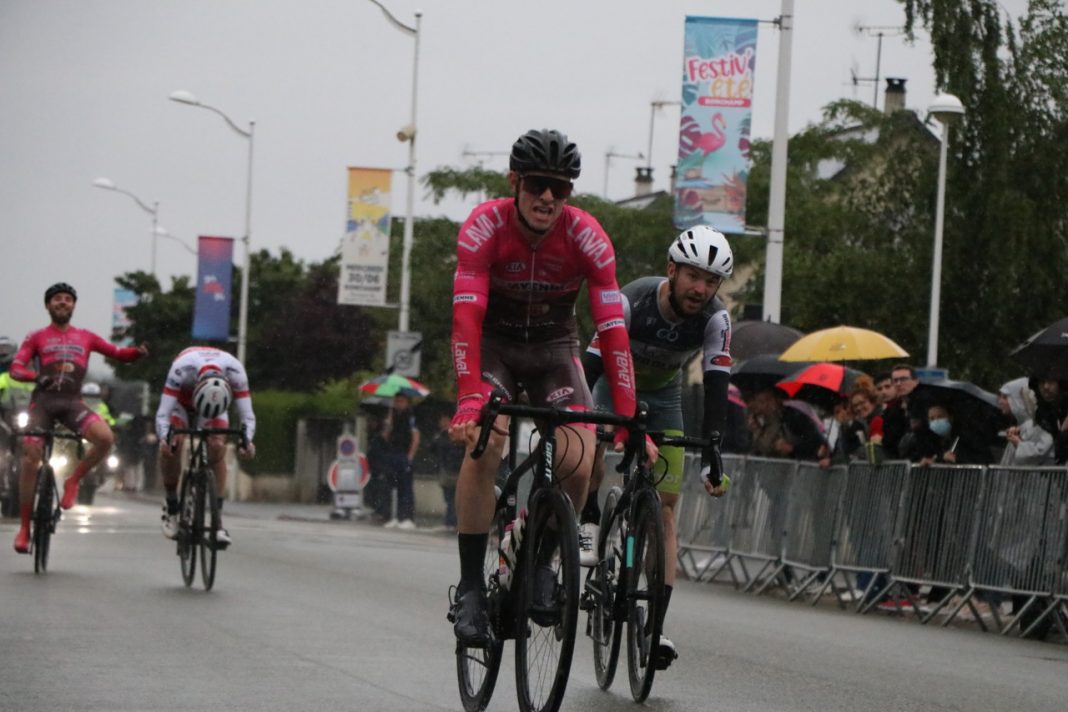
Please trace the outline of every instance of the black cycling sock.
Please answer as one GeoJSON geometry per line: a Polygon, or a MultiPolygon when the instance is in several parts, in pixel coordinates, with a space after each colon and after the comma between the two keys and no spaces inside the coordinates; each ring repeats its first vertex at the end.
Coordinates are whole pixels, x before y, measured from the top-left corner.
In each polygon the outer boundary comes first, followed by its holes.
{"type": "Polygon", "coordinates": [[[461,573],[460,589],[457,593],[462,594],[473,588],[481,588],[485,586],[483,566],[488,542],[488,534],[471,534],[459,533],[457,537],[460,557],[461,573]]]}
{"type": "Polygon", "coordinates": [[[661,631],[663,635],[663,624],[671,597],[673,589],[673,586],[664,584],[664,587],[662,604],[659,611],[659,615],[661,631]]]}
{"type": "Polygon", "coordinates": [[[179,513],[179,502],[176,494],[171,493],[167,493],[165,499],[167,513],[172,515],[179,513]]]}
{"type": "Polygon", "coordinates": [[[217,509],[221,512],[223,508],[224,497],[216,497],[216,501],[217,509]]]}
{"type": "Polygon", "coordinates": [[[599,524],[602,516],[598,498],[598,491],[594,489],[588,492],[585,505],[580,515],[580,524],[592,523],[593,524],[599,524]]]}

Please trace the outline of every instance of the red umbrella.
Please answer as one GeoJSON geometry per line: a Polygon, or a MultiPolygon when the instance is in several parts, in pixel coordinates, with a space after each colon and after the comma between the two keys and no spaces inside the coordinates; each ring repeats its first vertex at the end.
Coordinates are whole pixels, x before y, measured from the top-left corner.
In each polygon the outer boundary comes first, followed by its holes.
{"type": "Polygon", "coordinates": [[[806,400],[825,405],[833,404],[836,398],[850,393],[854,386],[858,377],[864,375],[861,371],[835,363],[816,363],[797,372],[778,382],[776,386],[792,398],[806,400]]]}

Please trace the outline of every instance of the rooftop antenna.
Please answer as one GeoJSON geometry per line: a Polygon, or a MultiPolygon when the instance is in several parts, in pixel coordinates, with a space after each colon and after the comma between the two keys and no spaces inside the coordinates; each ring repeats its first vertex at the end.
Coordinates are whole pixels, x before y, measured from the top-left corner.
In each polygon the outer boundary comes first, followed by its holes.
{"type": "Polygon", "coordinates": [[[880,84],[882,42],[884,37],[892,37],[904,34],[905,30],[904,26],[875,26],[863,25],[858,21],[854,26],[854,32],[858,35],[864,35],[877,38],[877,50],[875,72],[875,76],[867,78],[858,77],[855,71],[851,70],[854,87],[858,84],[871,82],[873,86],[873,108],[878,109],[878,99],[880,84]]]}

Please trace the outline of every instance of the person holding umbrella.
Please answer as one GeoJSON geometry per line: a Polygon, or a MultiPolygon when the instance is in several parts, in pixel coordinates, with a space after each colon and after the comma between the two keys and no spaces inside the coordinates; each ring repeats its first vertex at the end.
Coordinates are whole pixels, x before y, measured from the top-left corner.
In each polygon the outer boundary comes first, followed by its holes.
{"type": "Polygon", "coordinates": [[[386,522],[385,526],[409,530],[417,528],[414,519],[414,487],[412,466],[420,443],[420,434],[410,407],[410,397],[403,391],[398,391],[393,397],[392,407],[383,422],[382,437],[385,443],[382,461],[389,487],[385,492],[380,494],[387,504],[395,487],[397,493],[396,514],[386,522]]]}

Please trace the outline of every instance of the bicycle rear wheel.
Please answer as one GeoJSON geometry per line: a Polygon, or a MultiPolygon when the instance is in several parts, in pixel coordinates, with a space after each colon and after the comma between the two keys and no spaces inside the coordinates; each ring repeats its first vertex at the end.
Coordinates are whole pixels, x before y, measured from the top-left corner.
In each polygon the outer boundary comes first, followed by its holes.
{"type": "Polygon", "coordinates": [[[644,701],[650,692],[656,669],[656,660],[662,623],[660,613],[663,597],[665,563],[664,558],[664,532],[659,498],[651,491],[645,491],[640,494],[634,510],[634,518],[627,532],[625,555],[627,566],[627,621],[628,665],[632,698],[638,702],[644,701]]]}
{"type": "Polygon", "coordinates": [[[567,687],[574,647],[579,603],[579,568],[577,533],[574,510],[568,498],[554,487],[538,490],[532,499],[521,546],[522,568],[519,580],[512,585],[518,594],[516,625],[516,674],[519,708],[525,712],[557,712],[567,687]],[[540,588],[544,595],[535,595],[540,588]]]}
{"type": "Polygon", "coordinates": [[[217,547],[217,534],[220,523],[220,514],[218,506],[214,473],[209,470],[205,470],[200,478],[204,485],[202,489],[200,505],[201,519],[201,535],[198,539],[200,550],[202,580],[205,590],[211,591],[215,580],[217,547]]]}
{"type": "Polygon", "coordinates": [[[197,555],[196,534],[196,503],[198,498],[196,486],[193,482],[194,474],[191,470],[185,472],[182,478],[180,494],[179,525],[177,549],[180,560],[182,575],[185,586],[191,586],[195,576],[197,555]]]}
{"type": "Polygon", "coordinates": [[[465,712],[482,712],[488,705],[496,684],[502,656],[503,642],[494,623],[499,616],[501,602],[508,594],[500,588],[498,576],[501,537],[506,525],[506,510],[502,509],[496,513],[490,531],[484,561],[484,575],[487,585],[487,595],[491,605],[487,606],[490,616],[492,636],[491,642],[486,647],[467,647],[458,641],[456,647],[456,662],[460,696],[465,712]]]}
{"type": "Polygon", "coordinates": [[[587,583],[587,590],[591,603],[588,631],[593,643],[595,675],[599,686],[602,690],[608,690],[614,679],[618,661],[623,621],[623,615],[617,615],[619,585],[623,578],[623,538],[624,512],[618,508],[621,491],[619,487],[613,487],[608,493],[603,510],[597,547],[599,564],[591,570],[587,583]]]}
{"type": "Polygon", "coordinates": [[[50,549],[50,540],[55,526],[54,513],[56,500],[54,474],[51,466],[46,463],[39,468],[35,491],[35,499],[33,513],[33,529],[34,569],[35,573],[45,573],[47,569],[48,558],[50,549]]]}

